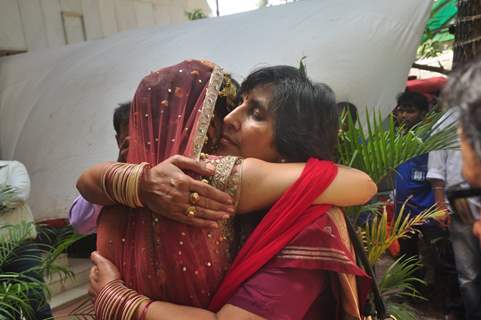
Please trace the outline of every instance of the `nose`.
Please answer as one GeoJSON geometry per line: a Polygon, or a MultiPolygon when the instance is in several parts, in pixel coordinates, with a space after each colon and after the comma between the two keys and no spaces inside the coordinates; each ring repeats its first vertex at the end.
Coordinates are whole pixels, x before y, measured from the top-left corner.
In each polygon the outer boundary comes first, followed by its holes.
{"type": "Polygon", "coordinates": [[[231,112],[224,117],[224,130],[229,131],[237,131],[239,130],[241,126],[243,110],[242,105],[241,105],[232,110],[231,112]]]}
{"type": "Polygon", "coordinates": [[[404,111],[398,111],[397,116],[398,118],[404,120],[406,118],[406,114],[408,114],[404,111]]]}

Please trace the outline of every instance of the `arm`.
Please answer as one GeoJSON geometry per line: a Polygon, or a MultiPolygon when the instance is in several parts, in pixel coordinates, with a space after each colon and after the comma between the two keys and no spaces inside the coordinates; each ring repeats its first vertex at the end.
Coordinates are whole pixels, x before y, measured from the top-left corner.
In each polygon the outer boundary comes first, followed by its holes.
{"type": "MultiPolygon", "coordinates": [[[[182,170],[189,170],[204,176],[209,176],[214,173],[212,169],[199,162],[183,156],[173,156],[144,173],[140,182],[140,199],[147,208],[158,214],[179,222],[201,227],[218,227],[215,221],[228,218],[234,211],[233,202],[230,196],[205,183],[196,180],[185,174],[182,170]],[[199,193],[200,199],[196,205],[199,210],[195,217],[188,217],[185,213],[187,208],[191,206],[190,196],[193,191],[199,193]]],[[[77,188],[81,194],[87,201],[103,205],[115,205],[104,193],[101,187],[101,180],[103,175],[112,163],[103,163],[91,167],[82,173],[77,182],[77,188]]]]}
{"type": "MultiPolygon", "coordinates": [[[[301,163],[269,163],[261,160],[250,158],[242,162],[242,175],[237,213],[246,213],[265,208],[274,203],[296,180],[301,174],[305,164],[301,163]]],[[[203,196],[208,196],[211,190],[201,191],[206,185],[187,176],[181,171],[174,176],[180,183],[172,188],[169,184],[168,176],[164,174],[173,168],[161,170],[163,163],[150,170],[148,175],[141,184],[141,197],[143,203],[155,212],[160,212],[157,208],[166,208],[161,201],[170,205],[170,212],[178,212],[177,217],[168,216],[177,221],[186,223],[185,210],[189,204],[185,204],[185,196],[180,193],[183,189],[199,192],[203,196]],[[162,198],[166,193],[170,197],[167,199],[162,198]],[[143,195],[142,190],[146,190],[143,195]]],[[[377,192],[377,187],[367,174],[355,169],[339,166],[337,176],[331,184],[316,200],[317,204],[326,203],[338,206],[348,206],[364,204],[377,192]],[[356,192],[346,194],[345,190],[356,190],[356,192]]],[[[100,164],[89,169],[82,175],[77,184],[78,189],[85,198],[93,203],[112,204],[100,187],[100,179],[109,164],[100,164]]],[[[199,211],[198,217],[216,217],[216,210],[228,210],[230,209],[217,203],[209,203],[202,197],[198,205],[199,211]]]]}
{"type": "Polygon", "coordinates": [[[12,161],[10,165],[9,175],[6,184],[14,188],[15,192],[15,200],[21,202],[25,202],[28,200],[30,192],[30,180],[29,175],[24,165],[17,161],[12,161]]]}
{"type": "MultiPolygon", "coordinates": [[[[145,320],[172,320],[170,319],[186,320],[194,319],[199,320],[228,320],[232,319],[241,320],[262,320],[262,318],[245,310],[232,305],[225,305],[217,314],[203,309],[185,306],[160,301],[156,301],[150,305],[145,320]]],[[[90,281],[89,294],[95,298],[103,287],[112,281],[120,279],[120,273],[116,266],[96,252],[92,252],[91,258],[94,265],[91,269],[89,277],[90,281]]],[[[137,310],[136,319],[138,319],[147,302],[144,302],[137,310]]]]}
{"type": "Polygon", "coordinates": [[[109,167],[113,162],[107,162],[95,165],[84,171],[78,179],[76,186],[81,195],[86,201],[100,205],[107,206],[116,204],[103,192],[101,186],[101,179],[103,175],[109,167]]]}
{"type": "MultiPolygon", "coordinates": [[[[173,319],[180,320],[189,320],[193,319],[200,320],[229,320],[233,319],[240,320],[260,320],[265,319],[241,308],[228,304],[223,307],[217,314],[210,311],[198,308],[179,305],[160,301],[157,301],[151,304],[147,312],[146,320],[169,320],[173,319]]],[[[138,310],[143,310],[143,305],[138,310]]]]}
{"type": "MultiPolygon", "coordinates": [[[[242,176],[240,196],[238,208],[238,213],[244,213],[249,212],[267,207],[274,203],[296,180],[300,176],[305,165],[304,163],[270,163],[255,159],[250,158],[244,160],[242,166],[242,176]]],[[[369,201],[373,195],[377,192],[377,186],[368,175],[361,171],[351,168],[342,166],[338,166],[338,172],[336,177],[326,190],[316,199],[315,204],[330,204],[343,207],[363,204],[369,201]]]]}
{"type": "Polygon", "coordinates": [[[81,196],[78,196],[74,201],[70,209],[69,214],[69,222],[77,233],[86,235],[94,233],[96,229],[96,222],[99,214],[103,206],[91,203],[86,200],[81,196]]]}
{"type": "MultiPolygon", "coordinates": [[[[296,318],[305,314],[313,302],[325,288],[325,279],[320,276],[318,270],[308,270],[279,268],[268,264],[245,283],[231,299],[232,304],[227,304],[217,313],[198,308],[173,304],[161,301],[156,301],[150,305],[146,315],[147,320],[193,319],[204,320],[227,320],[231,319],[246,320],[261,320],[265,317],[269,317],[290,315],[290,318],[296,318]],[[258,301],[259,296],[262,301],[258,301]]],[[[89,293],[95,297],[105,285],[120,278],[120,274],[117,268],[108,260],[94,252],[91,257],[94,264],[90,273],[90,284],[89,293]]],[[[136,319],[140,316],[147,302],[144,302],[137,310],[136,319]]]]}
{"type": "Polygon", "coordinates": [[[446,204],[445,193],[446,165],[447,157],[447,153],[444,149],[439,151],[433,151],[429,153],[427,179],[430,181],[433,191],[437,209],[440,210],[444,210],[447,214],[439,216],[436,220],[445,228],[449,223],[448,209],[446,204]]]}

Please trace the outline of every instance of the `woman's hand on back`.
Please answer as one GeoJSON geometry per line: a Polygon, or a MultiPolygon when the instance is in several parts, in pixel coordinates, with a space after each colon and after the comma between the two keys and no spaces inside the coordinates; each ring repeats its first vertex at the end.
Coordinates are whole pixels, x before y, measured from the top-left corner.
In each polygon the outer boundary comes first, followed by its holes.
{"type": "Polygon", "coordinates": [[[175,221],[199,227],[218,227],[215,221],[226,219],[232,215],[235,211],[232,198],[227,194],[203,182],[194,179],[183,172],[183,170],[193,172],[202,176],[211,176],[215,170],[200,162],[184,156],[175,155],[160,163],[154,167],[145,171],[140,184],[140,197],[143,204],[155,213],[175,221]],[[188,208],[195,205],[196,211],[195,216],[188,216],[186,212],[188,208]],[[195,204],[191,202],[191,193],[199,193],[199,197],[195,204]]]}
{"type": "Polygon", "coordinates": [[[90,282],[89,293],[94,299],[98,295],[101,289],[111,281],[122,279],[120,273],[117,267],[111,262],[105,258],[95,251],[91,255],[91,259],[94,264],[90,271],[89,278],[90,282]]]}

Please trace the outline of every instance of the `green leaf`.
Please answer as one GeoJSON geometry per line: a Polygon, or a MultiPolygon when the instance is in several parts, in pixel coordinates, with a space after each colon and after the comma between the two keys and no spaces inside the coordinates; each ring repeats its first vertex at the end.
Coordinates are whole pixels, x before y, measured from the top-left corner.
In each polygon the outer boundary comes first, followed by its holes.
{"type": "Polygon", "coordinates": [[[69,246],[82,237],[74,234],[70,228],[63,231],[57,236],[53,236],[53,231],[43,227],[39,227],[39,235],[49,240],[50,244],[39,243],[30,241],[31,230],[34,226],[33,223],[23,223],[13,225],[9,225],[0,227],[6,234],[0,237],[0,270],[5,270],[7,264],[18,262],[27,259],[34,259],[38,260],[38,266],[29,269],[21,272],[4,272],[0,273],[0,319],[20,319],[22,315],[26,319],[33,319],[34,315],[29,301],[32,299],[32,291],[37,293],[36,299],[42,304],[47,303],[44,297],[49,297],[49,291],[46,284],[28,275],[28,272],[35,271],[48,276],[54,273],[59,274],[62,279],[75,276],[70,270],[56,264],[57,257],[66,250],[69,246]],[[17,255],[16,252],[21,246],[22,250],[22,255],[17,255]]]}
{"type": "Polygon", "coordinates": [[[366,125],[364,126],[359,122],[348,121],[347,129],[340,133],[339,154],[339,163],[359,169],[369,174],[377,184],[385,177],[391,173],[402,163],[414,157],[436,150],[452,148],[457,146],[456,124],[452,123],[441,130],[436,122],[443,115],[439,114],[431,114],[423,121],[405,133],[395,127],[391,114],[388,119],[388,127],[385,128],[379,112],[370,113],[366,110],[366,125]]]}

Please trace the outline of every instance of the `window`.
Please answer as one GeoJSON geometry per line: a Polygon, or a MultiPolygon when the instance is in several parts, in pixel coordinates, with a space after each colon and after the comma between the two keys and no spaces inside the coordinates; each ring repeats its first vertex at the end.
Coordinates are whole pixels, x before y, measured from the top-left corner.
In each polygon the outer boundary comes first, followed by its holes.
{"type": "Polygon", "coordinates": [[[84,21],[83,16],[81,13],[66,11],[62,11],[62,19],[64,35],[66,44],[71,44],[86,41],[86,34],[84,21]]]}

